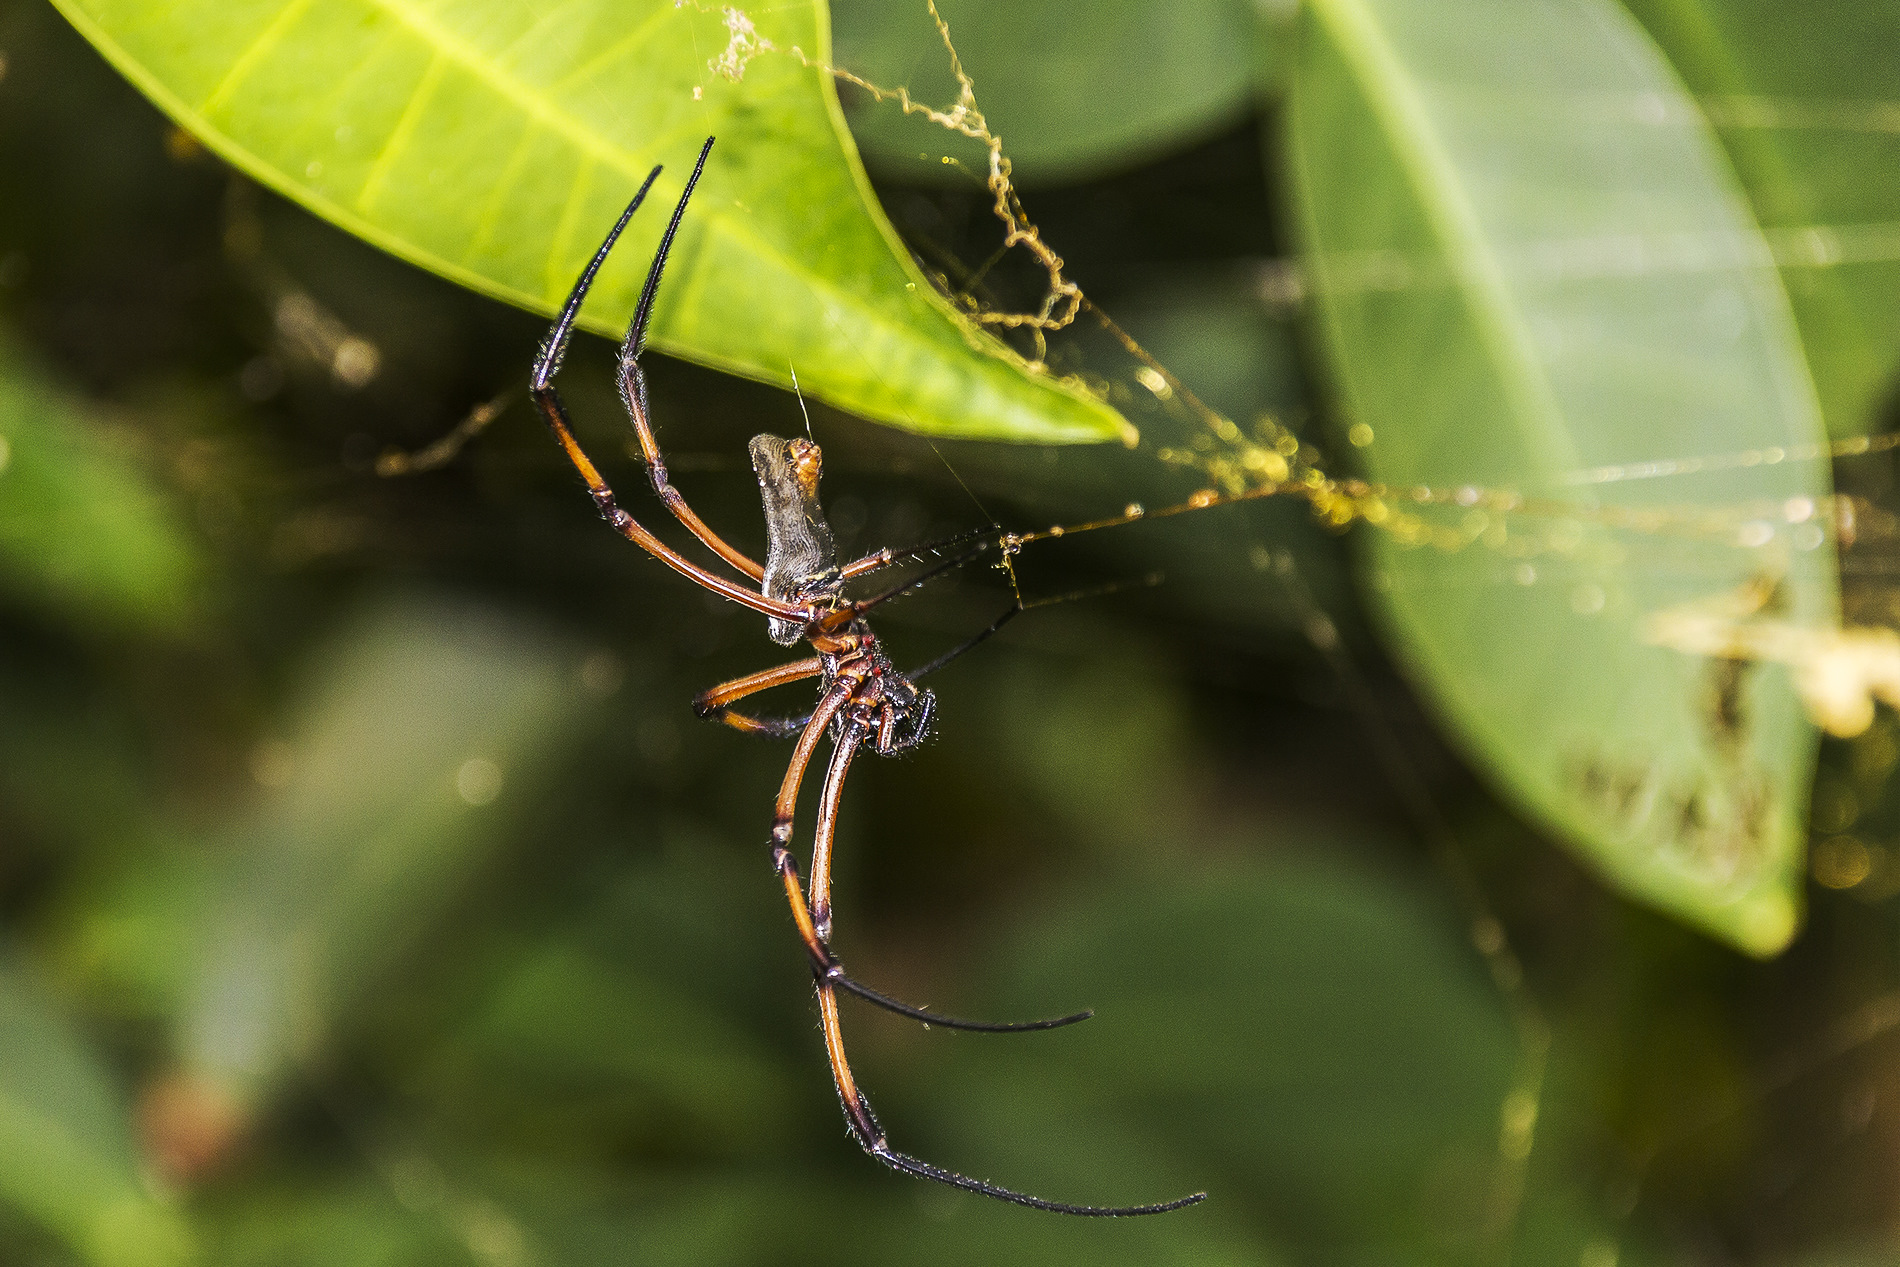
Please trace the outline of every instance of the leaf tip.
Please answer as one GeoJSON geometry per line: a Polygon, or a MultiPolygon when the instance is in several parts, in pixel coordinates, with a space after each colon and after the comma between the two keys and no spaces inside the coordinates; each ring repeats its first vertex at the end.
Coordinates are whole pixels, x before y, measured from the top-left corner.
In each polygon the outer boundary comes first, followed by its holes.
{"type": "Polygon", "coordinates": [[[1787,893],[1772,893],[1758,897],[1739,909],[1734,926],[1734,935],[1738,944],[1751,955],[1764,958],[1776,955],[1786,948],[1798,928],[1799,914],[1795,901],[1787,893]]]}

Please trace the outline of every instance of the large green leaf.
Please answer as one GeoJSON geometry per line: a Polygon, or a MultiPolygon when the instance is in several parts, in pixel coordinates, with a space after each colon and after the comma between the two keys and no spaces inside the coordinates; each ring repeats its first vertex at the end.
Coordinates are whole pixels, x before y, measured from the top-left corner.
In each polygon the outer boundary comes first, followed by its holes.
{"type": "MultiPolygon", "coordinates": [[[[785,386],[791,377],[841,408],[907,428],[946,435],[1046,442],[1114,439],[1130,429],[1109,406],[1012,358],[933,291],[879,211],[841,124],[832,79],[804,62],[828,57],[830,36],[823,0],[747,11],[655,0],[554,3],[261,0],[57,0],[78,28],[173,118],[243,170],[371,242],[464,284],[537,311],[552,311],[652,164],[667,163],[658,198],[676,198],[701,138],[721,137],[680,239],[655,321],[654,342],[665,351],[785,386]]],[[[647,209],[602,274],[584,324],[616,335],[628,319],[666,212],[647,209]]]]}
{"type": "Polygon", "coordinates": [[[1318,0],[1308,6],[1291,115],[1291,154],[1308,259],[1349,420],[1361,426],[1369,473],[1389,485],[1445,490],[1423,508],[1407,493],[1367,544],[1373,586],[1401,658],[1484,770],[1616,884],[1759,954],[1778,950],[1794,932],[1807,793],[1817,738],[1782,667],[1701,659],[1655,644],[1655,619],[1688,606],[1826,629],[1837,620],[1834,555],[1816,518],[1830,487],[1816,402],[1772,257],[1702,116],[1643,32],[1613,0],[1318,0]]]}
{"type": "Polygon", "coordinates": [[[129,1108],[98,1060],[61,1016],[53,1000],[13,963],[0,963],[0,1202],[58,1234],[89,1262],[105,1267],[161,1267],[193,1258],[190,1234],[179,1213],[148,1190],[129,1127],[129,1108]]]}
{"type": "Polygon", "coordinates": [[[1848,436],[1877,429],[1900,362],[1900,185],[1890,176],[1900,162],[1900,135],[1892,103],[1900,94],[1900,7],[1849,0],[1793,5],[1765,0],[1626,0],[1670,55],[1719,129],[1760,221],[1773,239],[1831,433],[1848,436]]]}

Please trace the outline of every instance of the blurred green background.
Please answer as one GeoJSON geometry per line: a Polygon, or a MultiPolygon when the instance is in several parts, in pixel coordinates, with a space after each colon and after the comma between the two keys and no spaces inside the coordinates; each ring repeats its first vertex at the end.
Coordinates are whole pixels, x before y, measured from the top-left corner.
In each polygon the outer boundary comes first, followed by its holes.
{"type": "MultiPolygon", "coordinates": [[[[846,1140],[823,1062],[808,979],[763,843],[786,748],[693,724],[694,690],[774,661],[759,621],[668,574],[607,532],[518,393],[545,325],[392,260],[238,177],[172,128],[41,0],[3,0],[0,13],[0,1095],[0,1264],[1122,1263],[1860,1264],[1900,1259],[1900,950],[1889,782],[1900,753],[1892,720],[1823,754],[1807,929],[1783,957],[1758,963],[1618,898],[1499,805],[1453,754],[1367,634],[1349,583],[1350,544],[1289,504],[1232,506],[1031,547],[1019,562],[1031,599],[1162,575],[1161,583],[1035,610],[940,675],[937,738],[903,760],[858,763],[839,835],[838,948],[869,983],[952,1012],[1005,1018],[1096,1008],[1087,1026],[1016,1038],[940,1032],[845,1004],[857,1069],[899,1148],[1055,1200],[1138,1203],[1205,1187],[1206,1205],[1164,1218],[1102,1224],[1044,1216],[888,1175],[846,1140]],[[376,459],[437,441],[475,406],[514,391],[497,422],[439,470],[388,478],[376,459]]],[[[1274,161],[1285,9],[1205,4],[1179,17],[1180,47],[1102,38],[1115,57],[1193,80],[1194,94],[1064,72],[1067,147],[1022,155],[1024,198],[1092,296],[1210,403],[1238,418],[1268,411],[1335,452],[1303,310],[1285,286],[1285,196],[1274,161]],[[1179,105],[1097,128],[1108,92],[1179,105]]],[[[846,552],[920,540],[988,520],[1026,527],[1178,501],[1196,485],[1138,453],[923,442],[815,408],[832,517],[846,552]]],[[[795,401],[777,391],[654,357],[653,404],[680,488],[743,548],[763,541],[745,439],[802,426],[795,401]]],[[[890,214],[923,256],[980,263],[996,236],[982,188],[907,170],[896,139],[875,171],[890,214]]],[[[916,664],[987,624],[1009,599],[1003,577],[977,568],[892,608],[879,631],[916,664]]],[[[633,490],[606,343],[585,339],[562,380],[582,432],[633,490]]],[[[996,118],[1046,90],[988,51],[996,118]]],[[[877,58],[875,22],[838,5],[839,61],[877,58]]],[[[1890,568],[1864,553],[1848,600],[1869,612],[1891,598],[1890,568]]],[[[1864,52],[1869,38],[1835,5],[1812,38],[1864,52]]],[[[1645,16],[1664,43],[1711,13],[1657,3],[1645,16]]],[[[1838,473],[1876,503],[1892,481],[1883,458],[1838,473]]],[[[1857,150],[1849,169],[1893,195],[1894,177],[1857,150]]],[[[971,19],[973,67],[995,32],[971,19]]]]}

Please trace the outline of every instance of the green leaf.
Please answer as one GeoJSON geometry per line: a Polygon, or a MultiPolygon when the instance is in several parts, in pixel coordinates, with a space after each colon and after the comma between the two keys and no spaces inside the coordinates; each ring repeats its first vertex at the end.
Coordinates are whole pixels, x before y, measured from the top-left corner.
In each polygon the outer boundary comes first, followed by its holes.
{"type": "MultiPolygon", "coordinates": [[[[1258,1261],[1234,1252],[1235,1204],[1251,1193],[1271,1194],[1277,1234],[1302,1244],[1296,1262],[1446,1262],[1424,1248],[1448,1233],[1466,1243],[1487,1234],[1498,1184],[1497,1123],[1520,1059],[1516,1035],[1452,918],[1414,879],[1354,863],[1367,841],[1307,836],[1291,825],[1262,838],[1220,840],[1226,865],[1161,867],[1072,893],[999,959],[1010,988],[974,1005],[992,1015],[1038,1014],[1056,991],[1094,1006],[1096,1018],[1049,1043],[1002,1055],[971,1044],[942,1044],[917,1110],[870,1090],[894,1135],[932,1138],[932,1155],[1052,1193],[1141,1200],[1204,1184],[1212,1193],[1205,1215],[1120,1232],[1155,1238],[1140,1262],[1258,1261]],[[1125,890],[1136,882],[1144,898],[1131,904],[1125,890]]],[[[1087,1234],[1051,1227],[1047,1261],[1084,1261],[1059,1242],[1087,1234]]],[[[906,1261],[955,1262],[955,1243],[906,1261]]],[[[1163,851],[1183,844],[1165,830],[1154,839],[1163,851]]],[[[1450,1261],[1499,1261],[1479,1254],[1450,1261]]]]}
{"type": "MultiPolygon", "coordinates": [[[[1258,61],[1255,34],[1264,17],[1252,0],[1119,0],[1081,9],[1059,0],[939,0],[938,5],[992,132],[1003,138],[1016,175],[1026,181],[1069,181],[1129,168],[1238,119],[1244,114],[1258,61]]],[[[957,101],[958,91],[944,48],[924,6],[877,0],[843,0],[833,6],[841,66],[885,88],[907,87],[914,100],[942,108],[957,101]]],[[[984,172],[982,151],[953,133],[888,101],[853,112],[852,129],[867,153],[909,178],[942,179],[948,171],[939,157],[947,151],[984,172]]]]}
{"type": "MultiPolygon", "coordinates": [[[[245,1202],[234,1204],[220,1242],[221,1260],[233,1267],[329,1267],[345,1247],[350,1262],[368,1267],[459,1267],[484,1260],[473,1255],[466,1231],[438,1207],[450,1201],[439,1197],[436,1207],[416,1200],[413,1193],[397,1190],[380,1175],[358,1172],[341,1177],[298,1175],[300,1181],[248,1193],[245,1202]]],[[[438,1178],[434,1170],[402,1157],[416,1186],[438,1178]]],[[[486,1211],[488,1229],[513,1230],[497,1212],[486,1211]]]]}
{"type": "Polygon", "coordinates": [[[1882,411],[1900,362],[1900,188],[1889,176],[1900,161],[1900,138],[1892,103],[1900,94],[1900,8],[1851,0],[1793,6],[1766,0],[1628,0],[1673,60],[1718,128],[1779,259],[1831,434],[1852,436],[1883,428],[1882,411]]]}
{"type": "Polygon", "coordinates": [[[195,599],[200,560],[181,516],[151,474],[128,433],[114,433],[28,361],[8,342],[0,339],[0,584],[52,614],[91,623],[171,624],[183,618],[195,599]]]}
{"type": "Polygon", "coordinates": [[[503,843],[556,766],[584,708],[569,647],[544,628],[472,606],[411,600],[385,606],[351,629],[317,664],[290,737],[259,766],[274,789],[233,834],[226,882],[197,932],[201,957],[180,1028],[187,1072],[247,1108],[267,1099],[302,1063],[321,1053],[369,990],[503,843]]]}
{"type": "Polygon", "coordinates": [[[534,948],[500,977],[481,1010],[444,1050],[428,1077],[429,1090],[465,1134],[473,1123],[514,1129],[526,1138],[545,1134],[553,1122],[566,1123],[569,1137],[599,1136],[608,1152],[633,1129],[654,1129],[653,1123],[685,1121],[703,1147],[757,1146],[759,1138],[783,1138],[787,1096],[797,1086],[788,1070],[699,993],[671,980],[654,980],[568,940],[534,948]]]}
{"type": "MultiPolygon", "coordinates": [[[[682,231],[654,321],[654,344],[689,359],[785,386],[795,364],[801,385],[839,407],[908,429],[944,435],[1038,442],[1100,441],[1129,435],[1130,427],[1105,403],[1028,367],[956,313],[915,267],[877,206],[842,126],[832,79],[804,63],[829,56],[826,8],[819,1],[744,11],[660,0],[594,0],[537,7],[486,0],[423,7],[406,0],[239,0],[59,0],[62,11],[122,71],[179,123],[242,170],[368,241],[453,280],[535,311],[552,312],[651,166],[668,166],[655,191],[662,205],[677,197],[702,137],[721,138],[682,231]],[[714,63],[732,53],[731,76],[717,73],[714,63]]],[[[601,275],[583,324],[617,337],[629,318],[667,213],[660,204],[644,210],[601,275]]]]}
{"type": "Polygon", "coordinates": [[[1818,409],[1772,258],[1700,113],[1642,31],[1610,0],[1526,5],[1504,0],[1317,0],[1308,7],[1290,117],[1290,150],[1306,252],[1348,421],[1371,429],[1363,455],[1372,478],[1404,491],[1366,543],[1374,592],[1401,660],[1478,763],[1527,810],[1619,886],[1758,954],[1779,950],[1793,933],[1815,734],[1781,665],[1697,658],[1658,644],[1655,621],[1689,608],[1825,631],[1838,623],[1834,556],[1819,522],[1830,485],[1818,409]],[[1442,491],[1420,507],[1409,490],[1422,484],[1442,491]]]}
{"type": "Polygon", "coordinates": [[[90,1262],[107,1267],[154,1267],[187,1261],[194,1256],[189,1231],[177,1212],[148,1191],[130,1132],[128,1108],[106,1072],[42,990],[13,964],[0,963],[0,1201],[57,1234],[90,1262]]]}

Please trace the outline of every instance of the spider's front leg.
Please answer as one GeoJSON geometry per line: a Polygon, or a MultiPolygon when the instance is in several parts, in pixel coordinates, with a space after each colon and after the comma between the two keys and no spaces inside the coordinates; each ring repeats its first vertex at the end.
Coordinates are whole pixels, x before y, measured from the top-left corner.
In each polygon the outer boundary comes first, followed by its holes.
{"type": "MultiPolygon", "coordinates": [[[[570,462],[581,476],[603,517],[624,537],[704,587],[780,621],[804,623],[811,615],[802,605],[772,597],[704,569],[672,550],[619,505],[615,493],[576,440],[562,399],[554,384],[572,335],[576,319],[597,274],[662,170],[656,165],[577,280],[538,355],[531,374],[530,395],[570,462]]],[[[723,556],[729,549],[706,529],[700,537],[723,556]]],[[[649,280],[649,292],[657,278],[657,271],[649,280]]],[[[645,318],[636,314],[636,325],[645,318]]]]}
{"type": "Polygon", "coordinates": [[[673,486],[651,422],[644,373],[639,363],[655,298],[673,242],[694,189],[704,169],[714,141],[710,136],[703,146],[650,267],[636,310],[627,330],[620,354],[620,393],[637,436],[654,493],[682,525],[720,557],[755,582],[763,582],[764,566],[733,547],[707,526],[673,486]]]}

